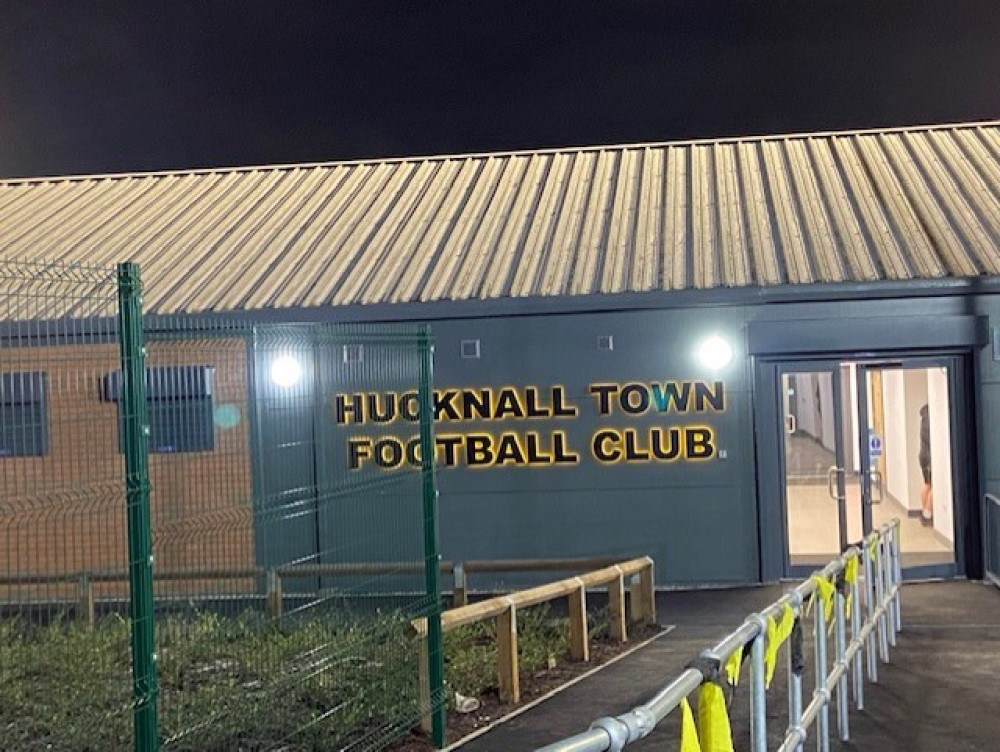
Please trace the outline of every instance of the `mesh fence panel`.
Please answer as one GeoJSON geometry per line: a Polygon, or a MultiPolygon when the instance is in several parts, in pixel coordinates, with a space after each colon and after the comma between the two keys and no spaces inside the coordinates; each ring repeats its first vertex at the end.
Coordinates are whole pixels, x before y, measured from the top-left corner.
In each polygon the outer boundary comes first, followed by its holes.
{"type": "Polygon", "coordinates": [[[166,750],[375,750],[420,720],[419,639],[412,621],[437,608],[437,597],[426,597],[423,493],[416,402],[427,344],[417,329],[228,324],[189,320],[158,320],[147,330],[151,497],[158,646],[160,727],[166,750]]]}
{"type": "Polygon", "coordinates": [[[180,318],[141,319],[138,278],[132,265],[106,269],[0,262],[0,750],[252,750],[377,750],[444,705],[440,649],[433,458],[424,461],[421,446],[432,447],[429,336],[418,328],[265,325],[180,318]]]}
{"type": "Polygon", "coordinates": [[[104,398],[107,375],[120,370],[116,270],[0,261],[0,750],[112,750],[132,748],[132,688],[128,607],[125,473],[117,445],[117,415],[115,405],[104,398]]]}

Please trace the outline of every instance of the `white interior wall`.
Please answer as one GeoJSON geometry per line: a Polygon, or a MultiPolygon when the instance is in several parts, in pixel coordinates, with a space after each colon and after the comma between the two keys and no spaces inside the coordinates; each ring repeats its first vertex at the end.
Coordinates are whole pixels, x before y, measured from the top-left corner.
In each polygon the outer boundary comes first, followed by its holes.
{"type": "Polygon", "coordinates": [[[814,374],[809,373],[795,374],[796,420],[797,424],[796,428],[798,432],[802,432],[817,439],[821,437],[820,427],[817,422],[816,382],[814,374]]]}
{"type": "Polygon", "coordinates": [[[849,395],[849,403],[845,412],[845,420],[849,422],[850,430],[848,434],[849,440],[848,456],[851,460],[851,467],[854,473],[859,473],[861,468],[860,463],[860,435],[858,422],[856,418],[858,413],[859,403],[857,385],[857,375],[856,364],[851,363],[841,367],[845,370],[842,375],[847,379],[848,388],[844,391],[849,395]]]}
{"type": "Polygon", "coordinates": [[[905,408],[907,431],[905,454],[907,461],[907,471],[909,495],[906,499],[906,508],[914,510],[921,510],[920,496],[923,486],[922,472],[919,464],[920,432],[920,410],[923,405],[928,403],[927,369],[912,369],[905,371],[903,375],[906,395],[905,408]]]}
{"type": "MultiPolygon", "coordinates": [[[[888,493],[907,508],[911,508],[913,496],[910,485],[907,449],[908,444],[907,435],[910,422],[906,396],[904,373],[898,369],[888,369],[882,372],[883,386],[883,409],[885,428],[885,435],[883,439],[885,462],[886,484],[888,493]]],[[[916,494],[919,507],[919,489],[916,494]]]]}
{"type": "Polygon", "coordinates": [[[927,383],[931,444],[931,465],[934,512],[934,529],[952,543],[954,525],[953,514],[951,452],[948,388],[947,374],[945,368],[928,368],[927,373],[927,383]]]}
{"type": "Polygon", "coordinates": [[[832,452],[836,453],[835,420],[835,415],[833,393],[833,382],[830,374],[817,374],[820,400],[819,404],[821,416],[821,433],[820,440],[823,446],[832,452]]]}

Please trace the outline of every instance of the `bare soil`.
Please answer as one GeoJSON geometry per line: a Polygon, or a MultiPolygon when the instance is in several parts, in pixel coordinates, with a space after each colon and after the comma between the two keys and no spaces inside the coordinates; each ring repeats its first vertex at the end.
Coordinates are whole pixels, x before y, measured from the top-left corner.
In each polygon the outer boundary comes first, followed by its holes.
{"type": "MultiPolygon", "coordinates": [[[[625,652],[635,645],[655,636],[663,630],[660,626],[630,626],[629,642],[617,643],[606,637],[590,641],[590,662],[560,662],[553,668],[528,674],[522,673],[520,677],[521,703],[517,705],[501,702],[495,687],[477,697],[481,703],[479,709],[471,713],[459,713],[451,706],[447,713],[447,741],[451,744],[512,713],[520,707],[537,699],[562,685],[625,652]]],[[[390,752],[429,752],[434,749],[426,735],[418,730],[413,730],[386,748],[390,752]]]]}

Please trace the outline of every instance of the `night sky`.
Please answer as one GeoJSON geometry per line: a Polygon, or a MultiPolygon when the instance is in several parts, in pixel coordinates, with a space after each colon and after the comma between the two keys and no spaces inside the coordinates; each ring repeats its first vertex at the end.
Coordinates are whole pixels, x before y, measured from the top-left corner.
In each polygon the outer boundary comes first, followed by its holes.
{"type": "Polygon", "coordinates": [[[1000,118],[1000,2],[955,0],[779,1],[542,2],[504,3],[481,0],[381,3],[369,0],[198,2],[119,2],[8,0],[0,14],[0,177],[186,168],[514,149],[951,122],[1000,118]]]}

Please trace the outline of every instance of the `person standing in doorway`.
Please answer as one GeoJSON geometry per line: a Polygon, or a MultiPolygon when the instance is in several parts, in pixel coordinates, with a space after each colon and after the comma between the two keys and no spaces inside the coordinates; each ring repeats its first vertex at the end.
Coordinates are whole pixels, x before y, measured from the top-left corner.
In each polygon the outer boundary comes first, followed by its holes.
{"type": "Polygon", "coordinates": [[[931,524],[933,520],[933,501],[931,467],[930,431],[929,420],[929,409],[927,403],[920,408],[920,441],[918,459],[921,469],[924,483],[921,493],[921,519],[923,524],[931,524]]]}

